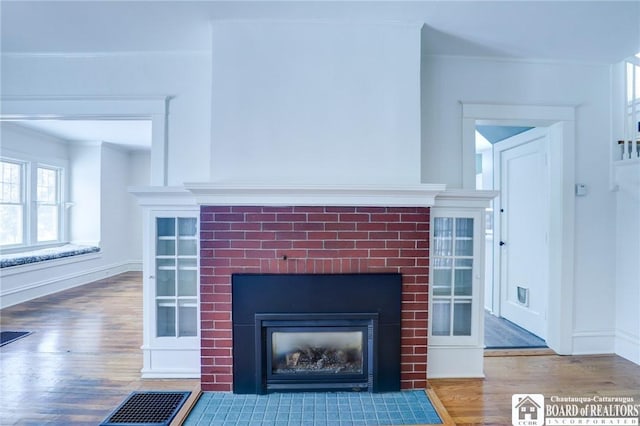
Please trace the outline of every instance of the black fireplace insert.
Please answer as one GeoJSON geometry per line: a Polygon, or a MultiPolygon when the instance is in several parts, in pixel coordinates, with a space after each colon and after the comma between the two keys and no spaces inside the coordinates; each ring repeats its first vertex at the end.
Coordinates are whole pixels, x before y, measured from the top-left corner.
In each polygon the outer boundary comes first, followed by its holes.
{"type": "Polygon", "coordinates": [[[333,390],[343,389],[358,390],[367,390],[373,386],[374,358],[378,319],[378,313],[358,314],[353,313],[321,314],[312,313],[308,314],[256,314],[256,347],[261,349],[257,352],[256,363],[257,376],[264,378],[263,383],[266,391],[326,389],[333,390]]]}
{"type": "Polygon", "coordinates": [[[234,274],[232,282],[233,341],[233,359],[234,393],[264,393],[278,391],[345,390],[379,392],[400,390],[400,324],[401,274],[234,274]]]}

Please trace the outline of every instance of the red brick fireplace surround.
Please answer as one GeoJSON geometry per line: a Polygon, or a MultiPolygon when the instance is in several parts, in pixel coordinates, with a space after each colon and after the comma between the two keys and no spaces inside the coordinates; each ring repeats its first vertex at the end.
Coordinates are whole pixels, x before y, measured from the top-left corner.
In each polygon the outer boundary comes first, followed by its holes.
{"type": "Polygon", "coordinates": [[[426,388],[429,249],[429,207],[291,207],[203,206],[201,211],[201,386],[203,391],[232,391],[232,353],[231,274],[236,273],[357,273],[394,272],[402,274],[401,370],[401,389],[426,388]]]}

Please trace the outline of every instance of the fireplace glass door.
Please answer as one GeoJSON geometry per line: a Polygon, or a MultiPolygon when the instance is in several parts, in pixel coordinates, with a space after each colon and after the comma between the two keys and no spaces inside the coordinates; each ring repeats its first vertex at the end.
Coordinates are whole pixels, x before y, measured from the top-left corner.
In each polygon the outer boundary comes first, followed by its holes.
{"type": "Polygon", "coordinates": [[[374,343],[377,332],[377,314],[373,313],[312,314],[256,314],[256,346],[261,348],[257,363],[257,370],[261,380],[261,388],[257,392],[311,390],[338,390],[342,389],[357,390],[371,390],[373,385],[374,343]]]}
{"type": "Polygon", "coordinates": [[[267,346],[271,350],[268,359],[269,372],[272,377],[279,376],[321,375],[332,376],[341,376],[362,375],[364,371],[364,362],[366,349],[366,329],[353,329],[346,327],[335,328],[331,327],[304,327],[300,328],[271,328],[268,333],[267,346]]]}

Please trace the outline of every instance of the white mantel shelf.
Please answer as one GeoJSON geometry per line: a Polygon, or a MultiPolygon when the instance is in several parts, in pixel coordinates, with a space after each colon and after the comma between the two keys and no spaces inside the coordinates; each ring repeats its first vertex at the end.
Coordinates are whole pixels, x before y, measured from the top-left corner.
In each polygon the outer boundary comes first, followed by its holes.
{"type": "Polygon", "coordinates": [[[369,206],[392,207],[428,207],[434,205],[436,196],[446,190],[446,184],[382,185],[295,185],[249,184],[200,183],[185,183],[185,189],[192,193],[198,205],[237,205],[288,206],[292,205],[305,206],[369,206]]]}
{"type": "Polygon", "coordinates": [[[478,208],[482,209],[490,207],[492,200],[499,195],[499,191],[487,190],[474,190],[450,189],[438,195],[434,207],[461,208],[478,208]]]}
{"type": "Polygon", "coordinates": [[[140,206],[147,207],[162,205],[181,206],[195,206],[197,205],[194,197],[192,193],[188,191],[183,187],[173,186],[133,186],[128,188],[128,192],[136,198],[140,206]]]}
{"type": "Polygon", "coordinates": [[[201,205],[226,206],[232,205],[255,206],[334,206],[395,207],[451,207],[484,208],[489,206],[490,202],[498,193],[494,191],[486,191],[451,189],[447,190],[445,184],[385,185],[291,185],[188,183],[183,186],[166,187],[160,186],[129,187],[129,192],[135,196],[141,206],[150,206],[167,205],[188,207],[201,205]]]}

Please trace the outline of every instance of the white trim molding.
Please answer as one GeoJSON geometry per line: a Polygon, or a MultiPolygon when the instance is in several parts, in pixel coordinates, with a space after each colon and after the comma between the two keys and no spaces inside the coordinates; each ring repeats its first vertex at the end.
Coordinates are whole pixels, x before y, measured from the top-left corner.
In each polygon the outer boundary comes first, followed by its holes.
{"type": "Polygon", "coordinates": [[[138,202],[141,207],[157,207],[159,206],[168,208],[181,207],[193,207],[197,206],[196,200],[192,193],[187,190],[183,187],[155,186],[132,186],[127,188],[129,193],[136,197],[138,202]]]}
{"type": "Polygon", "coordinates": [[[197,183],[187,183],[184,188],[192,193],[198,205],[250,205],[273,206],[291,205],[306,206],[312,205],[319,206],[372,206],[395,207],[427,207],[433,205],[437,196],[445,191],[445,184],[385,185],[289,185],[255,184],[197,183]]]}
{"type": "Polygon", "coordinates": [[[602,354],[613,353],[614,351],[616,334],[614,330],[587,331],[577,332],[573,333],[573,351],[572,355],[581,355],[602,354]]]}
{"type": "Polygon", "coordinates": [[[499,195],[499,191],[483,190],[471,190],[449,189],[437,196],[435,204],[435,207],[484,209],[491,206],[491,202],[495,197],[499,195]]]}
{"type": "Polygon", "coordinates": [[[484,346],[458,346],[454,345],[446,346],[434,346],[429,343],[427,367],[427,376],[429,379],[448,378],[485,378],[483,369],[484,365],[484,346]]]}
{"type": "Polygon", "coordinates": [[[199,342],[198,347],[194,348],[164,347],[153,347],[145,345],[141,347],[143,354],[144,366],[141,370],[141,378],[146,379],[153,379],[162,378],[166,379],[175,378],[195,378],[199,379],[201,377],[200,356],[199,342]]]}
{"type": "Polygon", "coordinates": [[[550,140],[549,153],[550,182],[549,211],[550,228],[549,233],[549,285],[547,345],[557,353],[565,355],[573,354],[574,336],[574,264],[575,242],[575,198],[574,194],[575,176],[575,106],[485,104],[469,102],[462,102],[462,131],[463,143],[462,150],[463,166],[462,177],[463,187],[470,189],[475,188],[475,129],[477,124],[534,126],[548,127],[550,140]]]}
{"type": "Polygon", "coordinates": [[[640,336],[631,334],[620,330],[616,330],[615,337],[615,353],[620,356],[633,362],[640,365],[640,336]]]}

